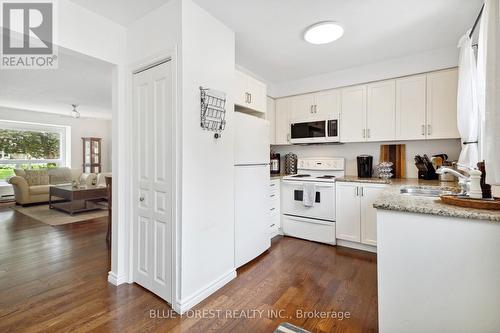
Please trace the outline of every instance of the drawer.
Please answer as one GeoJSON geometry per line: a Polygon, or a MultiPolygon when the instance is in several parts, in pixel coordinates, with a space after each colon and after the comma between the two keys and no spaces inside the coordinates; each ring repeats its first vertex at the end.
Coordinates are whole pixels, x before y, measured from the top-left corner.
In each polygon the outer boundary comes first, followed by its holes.
{"type": "Polygon", "coordinates": [[[270,185],[269,189],[269,193],[278,194],[278,196],[280,192],[280,188],[279,186],[275,187],[271,187],[270,185]]]}

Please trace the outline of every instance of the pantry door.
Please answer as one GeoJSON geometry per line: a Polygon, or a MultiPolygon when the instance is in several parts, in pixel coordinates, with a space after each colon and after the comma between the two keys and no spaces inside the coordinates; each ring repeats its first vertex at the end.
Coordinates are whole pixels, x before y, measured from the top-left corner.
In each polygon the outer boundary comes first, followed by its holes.
{"type": "Polygon", "coordinates": [[[133,240],[133,271],[134,281],[167,301],[171,304],[172,264],[172,225],[173,221],[172,208],[173,184],[172,169],[173,151],[171,134],[173,127],[173,81],[171,61],[167,61],[161,64],[135,74],[133,78],[134,132],[135,148],[132,157],[135,169],[133,182],[134,193],[133,240]]]}

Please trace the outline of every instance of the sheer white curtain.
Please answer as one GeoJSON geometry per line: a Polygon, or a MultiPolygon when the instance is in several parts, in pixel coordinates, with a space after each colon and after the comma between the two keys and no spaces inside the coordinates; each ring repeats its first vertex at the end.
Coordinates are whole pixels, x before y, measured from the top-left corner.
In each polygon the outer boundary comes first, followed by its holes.
{"type": "Polygon", "coordinates": [[[500,0],[485,0],[485,4],[481,20],[478,44],[478,79],[477,83],[478,93],[479,109],[482,121],[481,132],[481,157],[485,160],[486,170],[486,182],[492,185],[500,185],[500,0]]]}
{"type": "Polygon", "coordinates": [[[459,159],[459,164],[465,166],[475,168],[479,159],[478,144],[479,116],[476,83],[477,77],[476,61],[469,30],[460,40],[458,46],[460,50],[459,59],[459,73],[458,88],[457,115],[458,127],[462,142],[462,150],[459,159]]]}

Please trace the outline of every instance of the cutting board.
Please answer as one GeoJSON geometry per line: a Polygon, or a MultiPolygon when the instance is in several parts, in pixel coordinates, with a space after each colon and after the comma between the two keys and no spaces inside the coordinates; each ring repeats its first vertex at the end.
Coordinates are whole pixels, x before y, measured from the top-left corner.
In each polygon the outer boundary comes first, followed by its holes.
{"type": "Polygon", "coordinates": [[[380,161],[389,161],[393,163],[394,173],[393,178],[406,178],[406,144],[393,144],[391,145],[380,145],[380,161]]]}

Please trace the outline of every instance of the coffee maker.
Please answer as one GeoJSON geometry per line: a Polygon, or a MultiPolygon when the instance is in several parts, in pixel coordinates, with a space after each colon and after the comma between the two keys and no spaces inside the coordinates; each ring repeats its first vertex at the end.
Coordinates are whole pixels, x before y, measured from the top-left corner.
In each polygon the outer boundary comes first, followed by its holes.
{"type": "Polygon", "coordinates": [[[361,178],[371,178],[373,174],[373,156],[369,155],[359,155],[361,156],[357,156],[357,165],[358,177],[361,178]]]}

